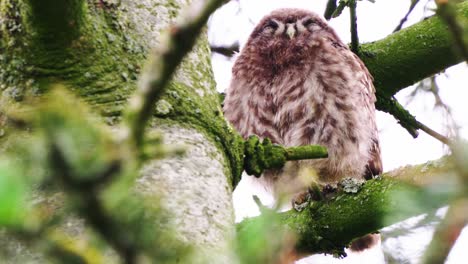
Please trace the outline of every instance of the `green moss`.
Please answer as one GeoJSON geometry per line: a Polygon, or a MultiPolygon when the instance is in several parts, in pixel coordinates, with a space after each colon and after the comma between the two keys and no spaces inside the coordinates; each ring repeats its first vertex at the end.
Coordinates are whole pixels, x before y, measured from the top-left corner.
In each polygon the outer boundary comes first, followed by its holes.
{"type": "MultiPolygon", "coordinates": [[[[114,6],[103,8],[91,1],[71,1],[80,6],[69,17],[63,16],[48,20],[48,16],[57,10],[48,10],[49,2],[38,4],[27,1],[18,2],[10,0],[6,0],[1,3],[0,17],[9,19],[8,27],[4,25],[1,30],[0,49],[0,88],[8,92],[1,97],[1,101],[5,103],[22,100],[24,97],[40,95],[49,89],[50,85],[59,82],[69,88],[82,97],[104,116],[105,121],[111,125],[119,121],[119,117],[126,104],[128,96],[136,89],[136,81],[150,48],[146,42],[139,44],[131,33],[136,31],[130,28],[125,11],[114,6]],[[48,28],[58,23],[57,19],[65,19],[66,25],[48,28]],[[11,45],[10,41],[19,42],[22,45],[11,45]],[[68,19],[75,21],[71,27],[68,19]],[[60,34],[48,34],[51,30],[60,34]],[[17,27],[22,28],[21,32],[17,32],[17,27]],[[50,37],[34,37],[46,35],[50,37]]],[[[227,160],[226,175],[233,175],[232,182],[234,187],[240,179],[242,168],[243,147],[241,138],[234,132],[224,120],[217,95],[210,65],[209,46],[206,39],[202,39],[183,62],[163,97],[165,107],[159,106],[159,110],[172,106],[168,111],[156,111],[156,117],[162,122],[178,122],[200,130],[221,149],[227,160]]],[[[168,1],[168,11],[175,12],[180,9],[178,1],[168,1]]],[[[172,18],[175,14],[168,14],[172,18]]],[[[68,10],[64,5],[62,9],[68,10]]]]}
{"type": "MultiPolygon", "coordinates": [[[[306,253],[327,253],[342,256],[347,245],[357,238],[408,218],[419,214],[426,213],[446,205],[455,195],[461,191],[460,184],[456,182],[457,176],[453,172],[453,164],[446,158],[415,166],[404,167],[366,182],[361,188],[360,183],[350,183],[359,186],[349,191],[349,179],[339,184],[340,190],[333,196],[321,201],[314,201],[300,213],[294,210],[277,214],[271,221],[279,221],[281,226],[294,232],[298,239],[296,246],[298,251],[306,253]]],[[[238,232],[246,232],[250,230],[249,226],[254,226],[265,220],[260,217],[245,220],[238,225],[238,232]]]]}
{"type": "MultiPolygon", "coordinates": [[[[239,182],[241,174],[243,170],[243,156],[244,150],[242,138],[230,127],[223,117],[218,98],[216,93],[206,93],[201,96],[197,90],[199,87],[188,86],[182,83],[172,82],[166,90],[160,101],[167,102],[163,104],[174,106],[170,111],[162,113],[159,111],[155,111],[155,115],[160,121],[158,122],[182,124],[195,128],[206,135],[213,143],[221,149],[227,161],[228,161],[226,175],[232,175],[231,183],[233,187],[239,182]]],[[[214,83],[211,83],[212,89],[214,89],[214,83]]],[[[202,88],[208,90],[210,89],[202,88]]]]}
{"type": "MultiPolygon", "coordinates": [[[[374,78],[374,83],[377,89],[384,91],[388,95],[392,95],[404,88],[441,71],[452,65],[455,65],[463,60],[461,56],[454,51],[454,42],[450,32],[444,22],[436,16],[426,20],[388,36],[382,40],[362,45],[360,54],[362,59],[370,71],[374,78]]],[[[465,1],[457,5],[457,14],[468,19],[468,2],[465,1]]],[[[464,27],[468,27],[465,23],[464,27]]]]}

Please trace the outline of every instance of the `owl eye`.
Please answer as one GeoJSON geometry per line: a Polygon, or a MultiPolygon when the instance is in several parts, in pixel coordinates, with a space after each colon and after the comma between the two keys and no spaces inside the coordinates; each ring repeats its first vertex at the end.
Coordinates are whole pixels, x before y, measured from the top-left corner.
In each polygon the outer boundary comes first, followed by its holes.
{"type": "Polygon", "coordinates": [[[304,21],[303,24],[305,27],[308,27],[312,25],[312,24],[316,24],[316,22],[312,19],[308,19],[304,21]]]}
{"type": "Polygon", "coordinates": [[[271,20],[264,26],[265,31],[266,30],[273,31],[277,29],[278,29],[279,25],[275,21],[271,20]]]}

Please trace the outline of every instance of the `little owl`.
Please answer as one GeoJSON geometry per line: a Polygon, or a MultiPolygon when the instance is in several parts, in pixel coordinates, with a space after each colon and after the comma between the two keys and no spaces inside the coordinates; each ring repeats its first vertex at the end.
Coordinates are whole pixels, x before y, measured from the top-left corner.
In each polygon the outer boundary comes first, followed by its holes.
{"type": "MultiPolygon", "coordinates": [[[[326,146],[329,154],[328,159],[288,162],[282,169],[266,171],[258,180],[276,196],[280,194],[295,194],[303,192],[308,186],[303,185],[298,176],[303,169],[312,169],[317,173],[319,182],[325,184],[333,184],[344,177],[364,178],[368,179],[380,173],[382,169],[375,117],[375,98],[372,77],[361,60],[342,42],[332,28],[318,15],[305,10],[295,9],[281,9],[273,12],[261,20],[251,34],[235,63],[230,87],[227,89],[224,104],[224,115],[244,138],[255,135],[261,138],[269,138],[275,143],[286,146],[292,146],[316,144],[326,146]]],[[[367,247],[374,241],[368,236],[357,241],[351,246],[357,250],[367,247]]]]}

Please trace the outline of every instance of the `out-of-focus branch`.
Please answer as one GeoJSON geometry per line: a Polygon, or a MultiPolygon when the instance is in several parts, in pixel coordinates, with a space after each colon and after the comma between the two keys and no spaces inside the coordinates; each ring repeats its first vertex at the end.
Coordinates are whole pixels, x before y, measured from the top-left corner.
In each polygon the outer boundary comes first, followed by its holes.
{"type": "Polygon", "coordinates": [[[77,195],[82,198],[79,204],[79,212],[95,230],[99,232],[106,241],[115,248],[116,252],[121,256],[125,263],[130,264],[136,262],[138,248],[129,238],[129,234],[125,235],[125,231],[117,226],[112,216],[108,215],[101,202],[95,189],[82,188],[84,187],[75,179],[80,178],[73,175],[73,171],[66,161],[62,152],[55,142],[51,140],[51,158],[55,167],[55,173],[61,180],[64,187],[73,195],[77,195]]]}
{"type": "Polygon", "coordinates": [[[466,26],[468,19],[464,17],[459,16],[455,11],[456,6],[452,3],[447,0],[436,0],[437,7],[437,14],[447,25],[453,37],[455,44],[456,49],[459,51],[464,58],[467,63],[468,61],[468,27],[466,26]],[[464,24],[460,22],[463,20],[464,24]]]}
{"type": "Polygon", "coordinates": [[[458,193],[458,197],[450,206],[443,220],[439,225],[434,233],[433,238],[427,249],[422,263],[429,264],[444,263],[451,250],[462,230],[468,223],[468,168],[466,164],[466,160],[468,157],[468,145],[464,142],[457,142],[457,144],[452,144],[451,147],[453,154],[454,162],[461,188],[461,189],[458,193]]]}
{"type": "Polygon", "coordinates": [[[328,0],[326,8],[324,13],[324,17],[328,20],[330,20],[332,18],[333,14],[335,11],[337,7],[337,0],[328,0]]]}
{"type": "Polygon", "coordinates": [[[198,36],[205,25],[211,13],[226,1],[220,0],[208,0],[195,2],[179,20],[176,24],[172,25],[162,38],[161,44],[159,48],[151,58],[146,70],[142,75],[140,87],[136,93],[131,99],[127,110],[125,118],[129,131],[128,138],[139,152],[143,143],[144,131],[147,123],[153,112],[155,103],[163,92],[170,79],[185,55],[191,50],[198,36]]]}
{"type": "Polygon", "coordinates": [[[459,236],[462,230],[468,223],[468,199],[464,198],[457,201],[450,206],[447,213],[435,232],[432,240],[427,249],[422,263],[427,264],[435,264],[444,263],[448,256],[452,248],[459,236]]]}

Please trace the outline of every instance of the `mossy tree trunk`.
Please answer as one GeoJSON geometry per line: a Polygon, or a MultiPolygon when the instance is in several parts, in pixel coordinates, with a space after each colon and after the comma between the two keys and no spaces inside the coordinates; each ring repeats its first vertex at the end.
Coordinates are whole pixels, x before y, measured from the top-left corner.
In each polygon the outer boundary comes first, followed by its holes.
{"type": "MultiPolygon", "coordinates": [[[[137,79],[152,49],[158,47],[161,31],[176,19],[181,9],[189,4],[191,0],[96,1],[92,0],[42,1],[32,1],[0,0],[0,103],[4,109],[13,109],[27,103],[29,97],[39,97],[48,92],[51,85],[58,83],[66,87],[92,106],[107,124],[118,128],[123,110],[129,96],[137,88],[137,79]]],[[[200,257],[207,256],[215,263],[231,263],[230,245],[234,232],[234,221],[231,197],[232,188],[230,151],[226,146],[233,139],[223,118],[211,68],[209,46],[204,33],[192,51],[180,66],[165,93],[155,107],[155,114],[150,123],[151,131],[163,132],[165,144],[182,144],[187,146],[187,155],[150,162],[144,166],[141,177],[137,181],[136,190],[149,196],[162,195],[164,206],[172,213],[180,238],[197,247],[200,257]]],[[[7,147],[14,129],[3,122],[0,150],[7,147]]],[[[69,220],[69,231],[81,229],[74,224],[82,225],[81,221],[69,220]]]]}

